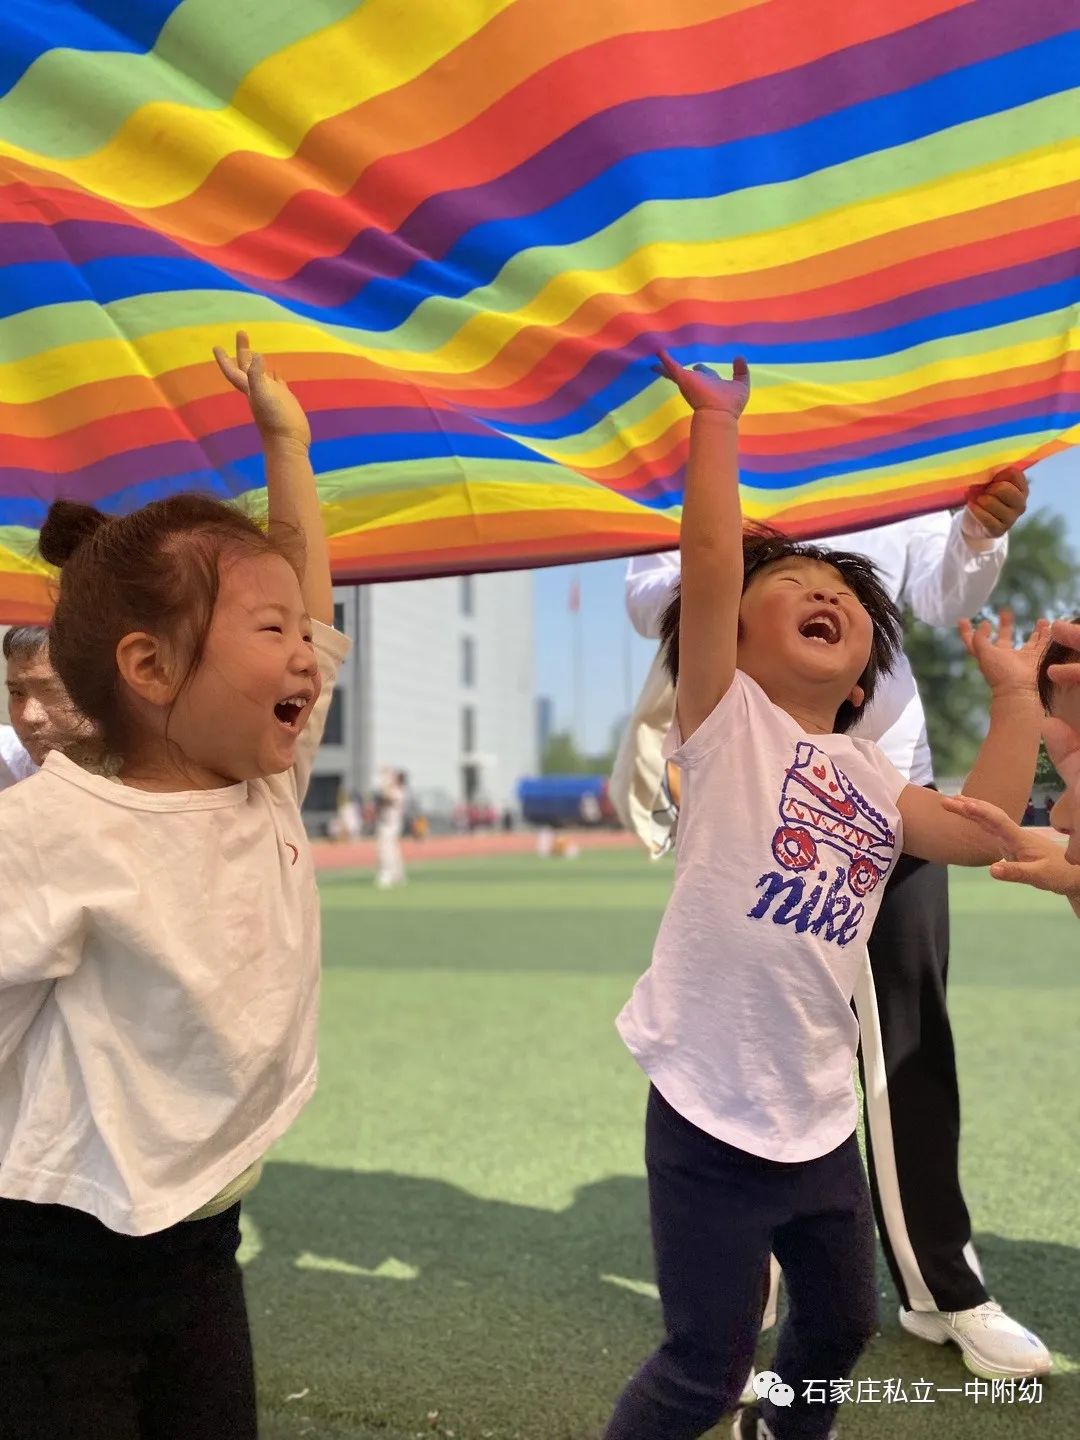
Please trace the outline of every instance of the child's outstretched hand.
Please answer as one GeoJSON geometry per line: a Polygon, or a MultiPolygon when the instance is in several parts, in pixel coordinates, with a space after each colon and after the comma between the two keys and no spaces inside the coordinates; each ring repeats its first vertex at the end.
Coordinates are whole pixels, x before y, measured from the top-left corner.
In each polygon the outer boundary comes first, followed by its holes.
{"type": "Polygon", "coordinates": [[[214,347],[213,353],[221,372],[233,387],[247,396],[254,420],[264,441],[271,438],[291,440],[306,447],[311,443],[310,427],[304,410],[285,382],[277,373],[266,370],[263,355],[251,351],[248,333],[239,330],[236,335],[236,354],[234,359],[221,347],[214,347]]]}
{"type": "Polygon", "coordinates": [[[1017,648],[1014,639],[1014,622],[1011,610],[1003,610],[999,613],[998,630],[996,637],[988,620],[975,627],[967,620],[961,621],[958,630],[967,650],[975,658],[986,681],[995,695],[1014,692],[1037,695],[1037,667],[1049,631],[1049,621],[1039,619],[1025,644],[1017,648]]]}
{"type": "Polygon", "coordinates": [[[750,373],[745,359],[738,357],[734,358],[732,380],[725,380],[708,367],[701,365],[688,369],[680,365],[664,350],[657,352],[661,364],[655,369],[678,386],[683,397],[694,410],[712,410],[727,414],[736,420],[747,404],[750,392],[750,373]]]}
{"type": "Polygon", "coordinates": [[[979,826],[1000,850],[1003,858],[990,867],[990,873],[995,879],[1012,883],[1021,883],[1062,895],[1080,905],[1080,866],[1069,863],[1063,846],[1049,838],[1018,825],[996,806],[980,800],[960,796],[942,800],[944,808],[979,826]]]}

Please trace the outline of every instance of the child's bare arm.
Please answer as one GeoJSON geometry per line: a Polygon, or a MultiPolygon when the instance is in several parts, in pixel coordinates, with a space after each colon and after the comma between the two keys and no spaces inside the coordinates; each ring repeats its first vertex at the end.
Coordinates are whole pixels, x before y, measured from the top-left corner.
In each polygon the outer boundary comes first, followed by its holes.
{"type": "Polygon", "coordinates": [[[262,355],[252,353],[246,331],[236,335],[236,357],[231,359],[219,346],[213,351],[220,369],[232,385],[246,395],[264,447],[269,523],[285,524],[302,532],[306,557],[301,589],[310,617],[330,625],[333,619],[332,583],[325,533],[310,456],[311,430],[301,405],[280,377],[266,370],[262,355]]]}
{"type": "Polygon", "coordinates": [[[749,372],[744,360],[734,360],[732,381],[725,381],[703,367],[689,371],[661,352],[662,371],[679,386],[681,393],[694,410],[680,535],[681,579],[677,704],[680,730],[684,741],[700,726],[729,688],[735,672],[739,604],[742,590],[742,520],[738,486],[738,419],[749,395],[749,372]]]}
{"type": "MultiPolygon", "coordinates": [[[[1016,821],[1022,817],[1030,797],[1039,747],[1042,714],[1035,683],[1038,659],[1046,640],[1046,623],[1039,622],[1025,646],[1014,649],[1012,616],[1002,611],[996,642],[986,622],[976,632],[967,622],[960,629],[968,649],[975,656],[991,688],[990,727],[962,793],[966,797],[991,804],[1016,821]]],[[[910,854],[940,863],[978,866],[991,864],[1001,856],[982,827],[950,805],[936,792],[914,785],[903,791],[899,803],[904,829],[904,848],[910,854]]]]}

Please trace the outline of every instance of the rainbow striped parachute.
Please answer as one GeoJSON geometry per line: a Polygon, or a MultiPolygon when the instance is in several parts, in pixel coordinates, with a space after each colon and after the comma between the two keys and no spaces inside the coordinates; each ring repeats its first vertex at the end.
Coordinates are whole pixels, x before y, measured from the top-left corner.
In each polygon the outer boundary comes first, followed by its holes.
{"type": "Polygon", "coordinates": [[[1080,418],[1076,329],[1080,256],[1076,0],[443,0],[84,0],[76,5],[7,0],[0,19],[0,619],[43,614],[49,593],[34,534],[52,497],[76,494],[118,511],[183,487],[238,494],[260,485],[257,438],[209,355],[242,324],[291,380],[313,417],[315,460],[337,574],[343,581],[530,564],[667,547],[676,535],[688,415],[650,365],[660,343],[686,362],[750,358],[756,390],[742,433],[746,509],[805,533],[945,506],[1001,462],[1028,462],[1063,446],[1080,418]]]}

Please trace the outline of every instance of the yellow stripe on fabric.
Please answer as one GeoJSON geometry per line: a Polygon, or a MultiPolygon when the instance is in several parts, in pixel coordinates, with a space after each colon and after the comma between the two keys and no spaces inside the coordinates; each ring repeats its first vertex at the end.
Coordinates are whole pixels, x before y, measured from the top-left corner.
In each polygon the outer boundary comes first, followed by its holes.
{"type": "Polygon", "coordinates": [[[42,163],[95,194],[134,207],[151,208],[181,200],[197,189],[220,161],[238,150],[278,158],[293,154],[307,133],[318,123],[410,81],[455,49],[514,0],[474,0],[426,9],[423,26],[406,24],[401,0],[367,0],[345,18],[291,44],[259,63],[246,75],[226,106],[209,111],[173,103],[149,102],[133,113],[106,145],[89,155],[56,161],[10,142],[0,142],[0,153],[30,164],[42,163]],[[364,63],[349,64],[350,51],[364,63]]]}
{"type": "MultiPolygon", "coordinates": [[[[751,404],[753,413],[781,416],[819,407],[835,412],[873,406],[876,401],[954,381],[999,373],[1061,357],[1080,346],[1080,334],[1067,327],[1067,317],[1058,312],[1003,326],[926,343],[906,352],[908,368],[897,373],[895,356],[887,356],[888,366],[874,359],[818,363],[778,371],[764,366],[755,369],[751,404]]],[[[134,342],[110,338],[54,349],[0,366],[0,392],[8,404],[29,404],[64,392],[76,384],[142,374],[153,380],[167,397],[170,372],[194,364],[206,364],[212,345],[222,341],[222,326],[192,326],[145,336],[134,342]]],[[[563,440],[567,446],[575,445],[591,467],[603,464],[612,429],[633,432],[638,443],[646,443],[667,428],[663,419],[652,422],[659,409],[656,388],[651,386],[588,430],[563,440]]],[[[280,324],[264,322],[255,333],[258,346],[271,355],[358,353],[328,335],[295,322],[280,324]]]]}

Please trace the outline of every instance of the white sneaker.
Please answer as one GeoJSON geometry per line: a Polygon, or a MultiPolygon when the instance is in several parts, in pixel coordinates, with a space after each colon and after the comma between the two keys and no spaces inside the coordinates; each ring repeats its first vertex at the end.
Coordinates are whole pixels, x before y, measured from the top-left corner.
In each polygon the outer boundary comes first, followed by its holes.
{"type": "Polygon", "coordinates": [[[900,1323],[906,1332],[935,1344],[953,1343],[961,1349],[966,1367],[979,1377],[987,1379],[1040,1377],[1050,1373],[1051,1357],[1045,1345],[1032,1333],[1006,1315],[999,1304],[991,1300],[976,1307],[958,1312],[900,1310],[900,1323]]]}

